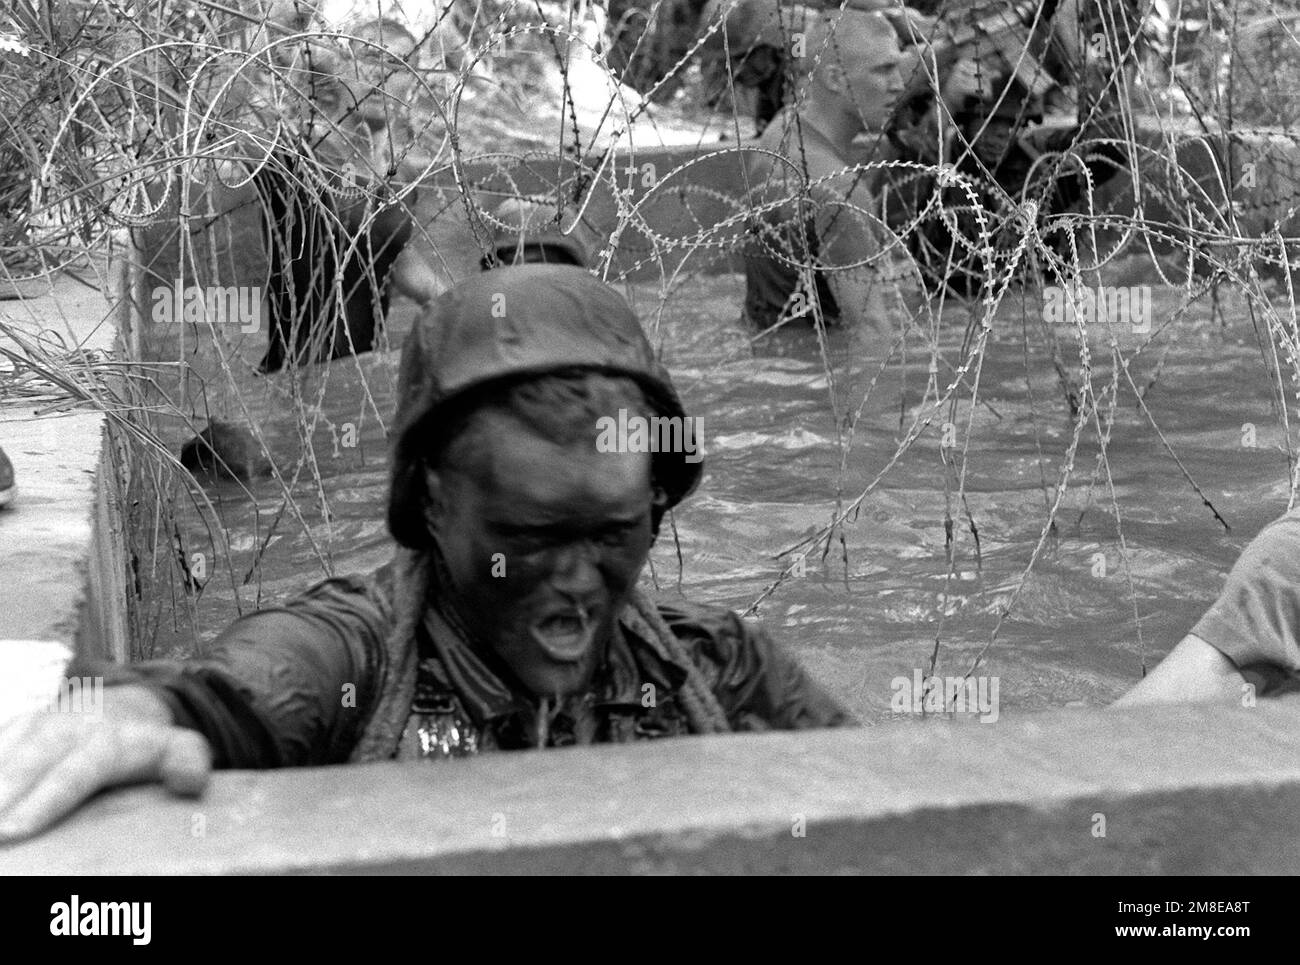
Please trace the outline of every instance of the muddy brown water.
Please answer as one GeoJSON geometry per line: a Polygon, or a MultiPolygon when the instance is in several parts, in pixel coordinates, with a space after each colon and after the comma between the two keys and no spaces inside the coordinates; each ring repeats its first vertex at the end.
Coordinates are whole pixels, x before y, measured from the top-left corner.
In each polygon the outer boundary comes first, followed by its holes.
{"type": "MultiPolygon", "coordinates": [[[[692,413],[703,418],[706,477],[652,552],[650,573],[663,593],[747,611],[786,643],[827,687],[868,724],[890,721],[894,679],[932,668],[940,675],[974,674],[998,678],[1001,715],[1063,706],[1104,705],[1125,691],[1185,633],[1216,596],[1226,571],[1249,538],[1288,506],[1288,463],[1269,371],[1243,300],[1225,294],[1219,319],[1205,297],[1168,322],[1187,297],[1131,258],[1120,271],[1124,284],[1152,283],[1152,336],[1124,335],[1118,342],[1145,397],[1150,412],[1185,467],[1232,529],[1227,533],[1187,483],[1123,381],[1107,452],[1128,560],[1124,564],[1105,470],[1089,491],[1099,450],[1095,423],[1084,430],[1055,529],[1017,593],[1044,524],[1074,427],[1039,323],[1041,295],[1010,292],[994,319],[979,375],[978,404],[963,390],[948,449],[941,449],[943,415],[900,457],[833,541],[829,554],[809,553],[803,566],[776,556],[827,525],[839,505],[855,499],[894,455],[922,405],[932,357],[920,337],[880,372],[885,343],[876,337],[833,330],[822,347],[809,329],[783,331],[756,344],[738,319],[743,280],[736,275],[692,276],[666,294],[654,283],[625,287],[692,413]],[[964,499],[979,535],[978,556],[956,485],[965,449],[964,499]],[[951,565],[945,543],[948,514],[954,521],[951,565]],[[860,405],[851,437],[842,428],[860,405]],[[1014,593],[1016,604],[993,633],[1014,593]]],[[[141,556],[149,612],[160,616],[156,634],[137,645],[154,656],[198,653],[236,614],[277,602],[326,575],[368,570],[387,559],[385,427],[392,413],[396,351],[412,317],[412,305],[398,303],[388,328],[389,349],[311,369],[302,377],[253,375],[266,336],[186,337],[186,412],[158,417],[161,432],[175,453],[208,414],[256,426],[282,477],[255,481],[249,494],[232,482],[208,486],[216,517],[181,499],[176,522],[188,561],[203,553],[202,592],[188,594],[162,540],[155,560],[141,556]]],[[[938,324],[940,357],[957,365],[969,313],[959,302],[947,304],[938,324]]],[[[154,330],[145,341],[152,358],[181,358],[180,328],[154,330]]],[[[1097,392],[1110,384],[1112,369],[1105,335],[1089,338],[1097,392]]],[[[1077,340],[1061,326],[1062,351],[1076,381],[1080,375],[1077,340]]],[[[163,387],[178,392],[174,371],[163,375],[163,387]]],[[[940,386],[951,379],[941,362],[940,386]]]]}

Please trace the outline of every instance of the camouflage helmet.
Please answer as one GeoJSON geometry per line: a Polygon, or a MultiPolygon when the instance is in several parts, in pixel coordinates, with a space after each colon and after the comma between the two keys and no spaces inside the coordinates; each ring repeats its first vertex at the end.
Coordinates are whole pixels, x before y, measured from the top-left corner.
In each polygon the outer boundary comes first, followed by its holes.
{"type": "MultiPolygon", "coordinates": [[[[391,488],[388,509],[388,527],[398,543],[415,550],[430,548],[425,509],[427,483],[423,472],[435,432],[445,425],[452,403],[472,404],[473,395],[486,387],[577,369],[629,377],[641,387],[652,415],[686,418],[670,376],[656,358],[634,312],[619,293],[584,269],[568,265],[531,264],[503,268],[469,277],[447,290],[425,308],[404,343],[398,380],[396,413],[392,430],[391,488]]],[[[654,453],[654,478],[667,499],[655,509],[654,523],[695,488],[703,471],[701,460],[689,461],[686,452],[654,453]]]]}
{"type": "Polygon", "coordinates": [[[501,265],[513,265],[526,250],[539,249],[545,252],[547,263],[567,264],[591,268],[600,249],[598,236],[572,205],[565,205],[558,213],[555,202],[543,202],[525,197],[507,197],[492,212],[491,218],[494,235],[492,251],[483,257],[481,267],[485,270],[501,265]]]}
{"type": "Polygon", "coordinates": [[[993,83],[991,92],[987,96],[973,95],[967,97],[956,116],[959,121],[980,120],[990,117],[1021,123],[1030,123],[1041,121],[1043,116],[1042,98],[1028,90],[1016,77],[1009,77],[993,83]]]}

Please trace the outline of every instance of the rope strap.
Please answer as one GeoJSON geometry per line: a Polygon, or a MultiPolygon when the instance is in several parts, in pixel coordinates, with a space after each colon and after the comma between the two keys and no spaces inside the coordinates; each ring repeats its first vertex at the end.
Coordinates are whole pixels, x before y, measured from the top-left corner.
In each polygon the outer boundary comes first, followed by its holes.
{"type": "Polygon", "coordinates": [[[674,661],[687,669],[687,679],[679,694],[692,731],[701,734],[730,732],[730,727],[725,712],[695,663],[681,642],[668,626],[653,601],[638,588],[632,595],[632,608],[645,623],[674,661]]]}

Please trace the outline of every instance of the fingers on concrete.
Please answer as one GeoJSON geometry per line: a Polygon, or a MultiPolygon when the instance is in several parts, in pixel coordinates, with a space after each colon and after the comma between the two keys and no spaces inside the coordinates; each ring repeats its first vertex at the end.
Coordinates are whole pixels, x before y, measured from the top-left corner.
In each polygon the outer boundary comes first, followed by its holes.
{"type": "Polygon", "coordinates": [[[174,727],[160,763],[160,776],[165,786],[171,793],[187,797],[196,797],[202,794],[208,784],[212,769],[212,752],[206,740],[198,732],[174,727]]]}
{"type": "Polygon", "coordinates": [[[16,723],[15,733],[26,738],[16,747],[8,725],[0,736],[6,752],[0,759],[0,841],[10,841],[34,835],[61,819],[99,791],[124,784],[165,781],[170,789],[174,780],[179,793],[196,794],[205,786],[211,757],[202,738],[168,725],[152,722],[117,721],[38,713],[16,723]]]}

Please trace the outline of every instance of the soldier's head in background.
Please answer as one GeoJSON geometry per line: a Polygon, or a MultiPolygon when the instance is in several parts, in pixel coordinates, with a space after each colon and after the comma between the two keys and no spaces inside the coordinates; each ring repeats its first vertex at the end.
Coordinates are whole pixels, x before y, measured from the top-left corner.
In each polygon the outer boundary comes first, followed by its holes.
{"type": "Polygon", "coordinates": [[[1013,80],[1008,83],[996,83],[992,96],[969,96],[955,118],[965,141],[971,144],[974,154],[987,166],[993,167],[1002,160],[1010,150],[1018,135],[1027,125],[1042,120],[1042,107],[1038,99],[1030,96],[1020,83],[1013,80]]]}
{"type": "MultiPolygon", "coordinates": [[[[844,39],[845,55],[867,53],[865,48],[854,46],[862,26],[869,35],[868,46],[879,46],[887,25],[896,37],[922,37],[932,22],[911,8],[881,0],[816,0],[803,4],[773,0],[711,0],[699,22],[708,32],[700,48],[706,80],[716,98],[727,84],[754,90],[758,96],[756,121],[759,132],[783,104],[793,101],[795,81],[809,73],[812,62],[806,52],[820,47],[828,35],[818,22],[845,19],[844,39]]],[[[863,89],[862,100],[872,99],[870,90],[863,89]]],[[[873,117],[871,127],[881,126],[873,117]]]]}
{"type": "Polygon", "coordinates": [[[485,270],[510,265],[542,263],[571,265],[585,268],[593,265],[601,247],[596,233],[571,203],[559,207],[552,198],[545,201],[524,197],[509,197],[500,202],[487,219],[493,232],[492,249],[482,257],[481,268],[485,270]]]}
{"type": "Polygon", "coordinates": [[[413,87],[413,71],[419,68],[419,52],[416,38],[404,25],[390,18],[373,18],[345,30],[352,61],[346,67],[347,81],[357,100],[357,108],[361,116],[373,130],[392,124],[392,114],[404,109],[413,87]]]}
{"type": "Polygon", "coordinates": [[[902,54],[894,26],[881,13],[850,9],[831,11],[809,17],[805,36],[791,50],[794,68],[800,79],[794,103],[841,116],[865,130],[881,130],[890,118],[904,87],[900,69],[902,54]]]}

